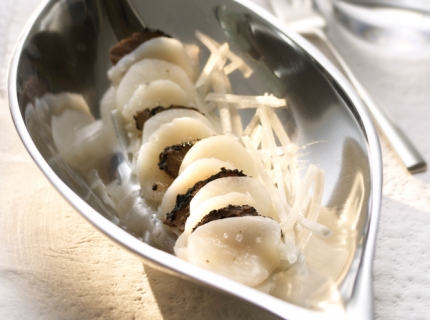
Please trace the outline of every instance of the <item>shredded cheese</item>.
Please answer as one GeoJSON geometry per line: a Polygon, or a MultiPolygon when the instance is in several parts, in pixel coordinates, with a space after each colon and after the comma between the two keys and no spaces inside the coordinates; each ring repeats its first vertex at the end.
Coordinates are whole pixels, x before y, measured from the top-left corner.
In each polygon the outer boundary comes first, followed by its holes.
{"type": "MultiPolygon", "coordinates": [[[[245,63],[243,59],[242,59],[231,51],[227,52],[227,57],[231,62],[230,64],[224,67],[224,71],[227,75],[237,69],[241,71],[245,78],[249,78],[253,72],[252,68],[245,63]]],[[[204,34],[199,31],[196,31],[195,34],[198,39],[212,52],[221,46],[217,41],[204,34]]]]}
{"type": "Polygon", "coordinates": [[[240,109],[254,108],[263,105],[270,107],[284,107],[288,104],[285,99],[279,99],[273,96],[250,96],[229,94],[209,93],[204,100],[211,101],[238,104],[240,109]]]}

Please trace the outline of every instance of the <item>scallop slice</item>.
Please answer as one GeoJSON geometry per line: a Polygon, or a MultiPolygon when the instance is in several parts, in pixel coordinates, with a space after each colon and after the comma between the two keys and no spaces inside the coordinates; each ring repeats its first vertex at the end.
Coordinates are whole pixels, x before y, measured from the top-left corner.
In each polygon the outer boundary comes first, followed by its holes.
{"type": "Polygon", "coordinates": [[[228,218],[220,220],[216,220],[199,227],[188,237],[187,253],[180,256],[187,257],[189,262],[200,267],[207,269],[249,286],[256,286],[265,280],[278,266],[280,262],[281,234],[281,230],[279,224],[271,219],[263,217],[249,216],[245,217],[228,218]]]}
{"type": "MultiPolygon", "coordinates": [[[[38,103],[48,106],[52,114],[56,116],[61,116],[62,113],[67,110],[74,110],[82,112],[83,114],[86,113],[94,122],[94,119],[87,103],[83,96],[80,94],[63,92],[55,94],[48,93],[44,95],[38,99],[38,103]]],[[[71,122],[72,126],[74,123],[72,120],[71,122]]]]}
{"type": "Polygon", "coordinates": [[[206,124],[207,126],[212,128],[212,126],[208,119],[203,115],[197,111],[189,109],[171,109],[169,110],[163,111],[153,116],[145,122],[143,130],[143,134],[142,141],[143,143],[147,142],[150,135],[162,126],[162,125],[170,122],[177,118],[187,117],[191,118],[198,119],[206,124]]]}
{"type": "Polygon", "coordinates": [[[130,123],[134,123],[134,116],[138,110],[139,111],[149,108],[154,108],[158,106],[167,107],[171,105],[175,105],[188,106],[192,103],[191,99],[179,85],[169,80],[157,80],[146,84],[140,84],[137,88],[128,102],[124,107],[122,113],[126,121],[130,123]]]}
{"type": "Polygon", "coordinates": [[[121,113],[139,85],[149,83],[158,80],[169,80],[175,83],[181,87],[189,98],[193,101],[195,100],[196,92],[194,86],[187,75],[179,66],[162,60],[150,59],[145,59],[136,63],[132,66],[130,68],[121,81],[118,86],[116,94],[116,103],[118,109],[121,113]]]}
{"type": "Polygon", "coordinates": [[[158,202],[161,201],[165,192],[174,179],[158,168],[159,156],[164,148],[170,146],[184,142],[200,139],[216,134],[214,130],[198,119],[186,118],[180,118],[174,120],[170,123],[163,125],[150,136],[147,143],[143,144],[140,149],[136,165],[137,169],[137,175],[144,197],[158,202]]]}
{"type": "MultiPolygon", "coordinates": [[[[83,170],[91,168],[98,160],[107,159],[117,152],[117,143],[115,133],[112,129],[106,126],[101,119],[99,119],[85,126],[74,132],[71,140],[69,135],[68,142],[59,142],[58,137],[58,133],[63,136],[68,134],[66,127],[61,128],[66,131],[57,130],[53,131],[54,142],[56,143],[59,152],[70,165],[83,170]]],[[[71,119],[72,117],[67,118],[71,119]]]]}
{"type": "Polygon", "coordinates": [[[183,260],[188,261],[188,251],[187,247],[188,241],[188,236],[190,235],[182,233],[177,239],[173,248],[176,256],[183,260]]]}
{"type": "Polygon", "coordinates": [[[233,137],[224,135],[220,135],[212,137],[197,142],[189,151],[185,156],[179,171],[180,173],[185,170],[188,165],[200,158],[211,158],[211,157],[230,162],[238,169],[243,171],[246,175],[255,176],[255,172],[254,163],[251,157],[242,144],[233,137]]]}
{"type": "Polygon", "coordinates": [[[250,195],[254,200],[256,204],[255,208],[261,216],[262,215],[269,216],[271,212],[271,198],[269,193],[262,183],[256,179],[251,177],[226,177],[224,178],[217,179],[210,182],[200,189],[190,202],[190,212],[197,211],[200,206],[206,201],[211,198],[228,194],[234,192],[250,195]]]}
{"type": "Polygon", "coordinates": [[[118,84],[132,65],[138,61],[145,59],[157,59],[166,61],[174,64],[182,68],[189,78],[193,80],[194,71],[192,62],[185,48],[181,42],[176,39],[164,37],[157,37],[144,42],[134,50],[120,59],[117,64],[108,71],[108,76],[114,84],[118,84]]]}
{"type": "MultiPolygon", "coordinates": [[[[81,153],[85,146],[78,146],[87,142],[82,139],[86,137],[82,134],[88,128],[93,127],[95,120],[91,113],[87,104],[81,94],[61,93],[59,94],[46,94],[35,102],[37,108],[48,108],[52,113],[51,122],[52,136],[58,151],[65,160],[71,165],[78,168],[86,164],[81,162],[90,158],[82,157],[81,153]],[[76,149],[80,151],[78,155],[76,149]]],[[[96,126],[101,127],[98,123],[96,126]]]]}
{"type": "MultiPolygon", "coordinates": [[[[207,200],[202,203],[194,210],[190,210],[190,215],[186,221],[184,233],[187,234],[191,234],[192,230],[198,225],[201,220],[213,210],[216,210],[227,207],[229,205],[235,205],[239,206],[248,205],[255,208],[260,215],[257,202],[248,194],[237,192],[231,192],[219,196],[215,196],[207,200]]],[[[267,215],[267,213],[265,214],[261,213],[261,215],[267,215]]]]}
{"type": "Polygon", "coordinates": [[[163,216],[174,209],[176,202],[176,198],[178,194],[185,194],[189,188],[193,187],[199,181],[205,180],[211,176],[216,174],[220,171],[222,167],[233,170],[235,169],[231,163],[211,158],[204,158],[196,161],[186,168],[187,169],[177,177],[167,190],[159,207],[159,213],[163,216]]]}

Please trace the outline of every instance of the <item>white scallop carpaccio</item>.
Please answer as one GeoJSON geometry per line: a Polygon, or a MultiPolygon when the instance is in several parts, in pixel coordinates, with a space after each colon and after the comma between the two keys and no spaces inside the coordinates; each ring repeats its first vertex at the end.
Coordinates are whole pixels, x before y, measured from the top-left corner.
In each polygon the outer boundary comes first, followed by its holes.
{"type": "Polygon", "coordinates": [[[281,230],[279,224],[273,220],[269,218],[258,216],[246,216],[212,221],[197,228],[188,238],[187,248],[183,247],[178,249],[185,251],[181,256],[188,259],[188,262],[198,266],[212,271],[249,286],[255,286],[266,280],[269,276],[279,265],[281,256],[281,230]]]}
{"type": "Polygon", "coordinates": [[[206,117],[199,112],[194,110],[188,109],[169,109],[171,110],[166,110],[159,113],[153,116],[145,122],[143,130],[142,141],[143,143],[147,142],[152,133],[159,129],[163,125],[169,123],[178,118],[183,118],[185,117],[197,119],[205,123],[208,127],[213,128],[212,124],[209,121],[206,117]]]}
{"type": "Polygon", "coordinates": [[[133,117],[137,111],[141,111],[148,108],[151,109],[159,106],[164,107],[168,107],[172,105],[189,106],[192,104],[192,100],[180,86],[174,82],[169,80],[156,80],[146,84],[139,84],[128,102],[123,109],[122,114],[128,123],[134,123],[134,119],[133,117]]]}
{"type": "Polygon", "coordinates": [[[189,188],[193,187],[199,181],[205,180],[221,171],[222,167],[233,170],[235,169],[231,163],[217,159],[211,158],[204,158],[195,161],[183,172],[177,177],[167,190],[163,198],[158,210],[160,217],[173,210],[176,203],[176,198],[178,194],[185,194],[189,188]]]}
{"type": "Polygon", "coordinates": [[[196,92],[194,85],[182,68],[174,64],[162,60],[152,59],[144,59],[132,65],[123,78],[117,87],[116,100],[117,108],[121,113],[139,85],[144,85],[157,80],[169,80],[175,83],[183,89],[189,98],[195,102],[196,92]]]}
{"type": "MultiPolygon", "coordinates": [[[[224,208],[230,205],[234,205],[239,206],[248,205],[257,208],[259,206],[251,195],[238,192],[231,192],[221,195],[215,196],[204,201],[196,208],[194,210],[190,210],[190,215],[187,219],[184,232],[185,233],[191,234],[192,230],[198,225],[201,220],[213,210],[216,210],[224,208]]],[[[267,215],[267,213],[261,213],[261,215],[267,215]]],[[[258,213],[260,210],[256,209],[258,213]]]]}
{"type": "Polygon", "coordinates": [[[160,153],[163,152],[164,148],[170,146],[198,139],[202,139],[217,134],[214,130],[206,125],[203,121],[191,118],[181,118],[173,120],[171,123],[164,124],[149,137],[148,142],[144,143],[140,149],[136,164],[137,172],[137,177],[141,186],[143,195],[146,198],[158,202],[162,200],[163,195],[174,179],[167,174],[158,167],[160,153]]]}
{"type": "Polygon", "coordinates": [[[113,84],[119,84],[122,79],[132,65],[141,60],[146,59],[157,59],[169,62],[182,68],[189,78],[189,79],[193,79],[194,75],[194,70],[192,61],[189,56],[186,49],[180,41],[176,39],[164,37],[158,37],[146,41],[140,45],[134,50],[120,59],[115,66],[112,67],[108,72],[108,76],[113,84]]]}
{"type": "Polygon", "coordinates": [[[216,158],[221,160],[230,162],[238,169],[243,171],[247,175],[252,176],[256,175],[253,159],[242,144],[235,138],[227,135],[217,135],[197,142],[189,151],[184,158],[179,173],[183,172],[189,164],[201,158],[216,158]]]}
{"type": "Polygon", "coordinates": [[[195,212],[202,203],[214,197],[223,195],[234,192],[250,195],[254,200],[256,204],[256,208],[260,215],[270,216],[272,204],[271,198],[269,193],[263,184],[256,179],[251,177],[226,177],[213,180],[200,189],[190,202],[190,212],[195,212]]]}

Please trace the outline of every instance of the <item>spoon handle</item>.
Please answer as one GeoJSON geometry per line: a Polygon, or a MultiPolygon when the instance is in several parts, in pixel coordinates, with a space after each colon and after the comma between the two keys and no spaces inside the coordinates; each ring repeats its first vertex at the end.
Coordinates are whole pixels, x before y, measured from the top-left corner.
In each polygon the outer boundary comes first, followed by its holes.
{"type": "Polygon", "coordinates": [[[145,24],[142,20],[137,13],[130,0],[110,0],[108,1],[100,1],[106,12],[107,17],[112,27],[114,33],[118,41],[129,37],[133,32],[142,31],[145,29],[145,24]]]}
{"type": "Polygon", "coordinates": [[[399,126],[396,125],[384,108],[377,104],[367,91],[354,75],[342,57],[326,36],[321,30],[314,30],[313,34],[317,36],[322,40],[333,55],[343,70],[349,80],[368,109],[373,119],[379,130],[383,134],[394,150],[401,161],[411,174],[425,171],[427,167],[427,163],[414,145],[399,126]]]}

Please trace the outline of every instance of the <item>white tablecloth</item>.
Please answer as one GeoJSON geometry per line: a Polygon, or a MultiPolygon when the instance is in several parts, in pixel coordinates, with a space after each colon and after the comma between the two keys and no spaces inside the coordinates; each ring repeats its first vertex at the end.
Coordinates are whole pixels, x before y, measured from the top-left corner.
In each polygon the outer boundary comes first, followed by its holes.
{"type": "MultiPolygon", "coordinates": [[[[229,319],[269,319],[274,318],[266,312],[249,304],[191,283],[164,274],[142,265],[141,261],[106,238],[84,220],[55,190],[32,161],[17,136],[9,114],[6,92],[7,65],[15,42],[25,22],[38,3],[38,0],[0,0],[0,76],[0,180],[0,319],[180,319],[184,318],[229,319]]],[[[384,182],[382,210],[374,267],[375,311],[377,319],[425,319],[430,313],[430,249],[430,172],[414,175],[408,174],[399,163],[385,141],[381,140],[384,160],[384,182]]],[[[358,77],[378,101],[385,106],[429,161],[430,157],[430,49],[404,53],[395,53],[365,42],[353,36],[341,27],[332,23],[329,28],[329,35],[358,77]]],[[[265,0],[255,1],[268,8],[265,0]]]]}

